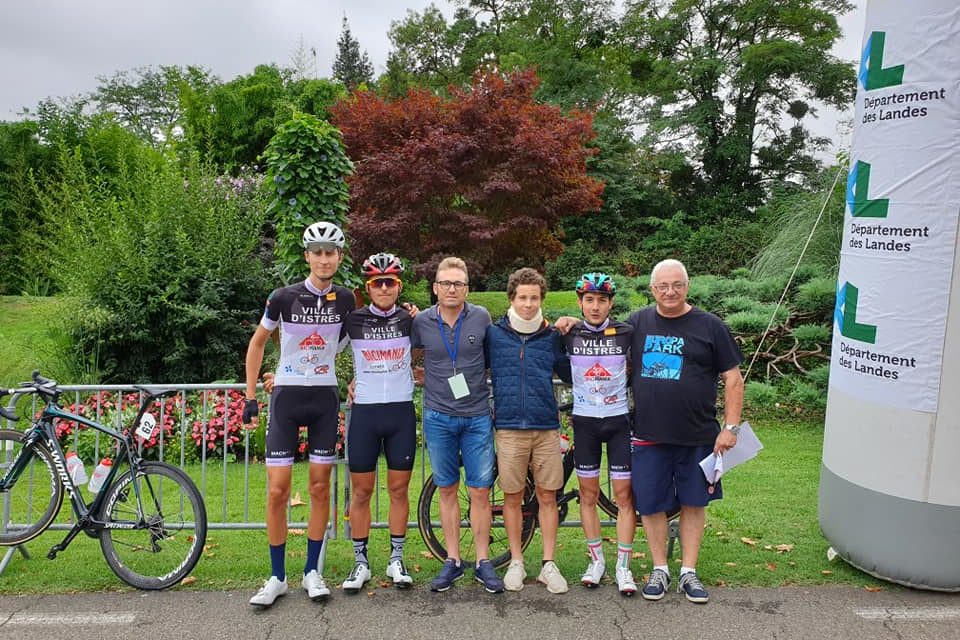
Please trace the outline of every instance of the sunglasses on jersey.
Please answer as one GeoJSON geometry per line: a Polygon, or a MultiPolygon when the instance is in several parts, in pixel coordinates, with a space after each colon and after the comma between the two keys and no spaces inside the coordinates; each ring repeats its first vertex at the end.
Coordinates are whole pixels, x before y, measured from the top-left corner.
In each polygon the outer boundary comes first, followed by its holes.
{"type": "Polygon", "coordinates": [[[376,289],[384,287],[391,289],[400,285],[402,281],[396,278],[372,278],[366,281],[366,285],[371,288],[376,289]]]}

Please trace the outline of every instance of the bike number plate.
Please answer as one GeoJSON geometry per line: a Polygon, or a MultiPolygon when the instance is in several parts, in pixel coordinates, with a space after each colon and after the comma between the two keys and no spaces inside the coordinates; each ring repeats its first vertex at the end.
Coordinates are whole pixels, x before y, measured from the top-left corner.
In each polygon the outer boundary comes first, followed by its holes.
{"type": "Polygon", "coordinates": [[[139,426],[136,432],[138,436],[145,440],[149,439],[156,425],[156,419],[151,413],[145,413],[141,418],[139,426]]]}

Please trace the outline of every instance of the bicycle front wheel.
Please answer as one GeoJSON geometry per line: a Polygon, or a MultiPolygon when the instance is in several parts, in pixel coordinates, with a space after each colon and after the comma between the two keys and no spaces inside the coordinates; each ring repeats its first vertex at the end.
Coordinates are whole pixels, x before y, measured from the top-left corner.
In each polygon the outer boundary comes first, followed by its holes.
{"type": "Polygon", "coordinates": [[[19,460],[24,451],[23,442],[27,434],[13,429],[0,429],[0,477],[10,482],[4,491],[0,491],[0,545],[8,546],[21,544],[34,538],[47,529],[56,517],[61,507],[63,499],[63,487],[56,471],[56,467],[51,453],[44,445],[37,443],[27,453],[30,457],[26,462],[19,460]],[[16,478],[10,473],[15,464],[23,465],[16,478]]]}
{"type": "Polygon", "coordinates": [[[108,525],[99,533],[102,552],[109,566],[121,580],[139,589],[152,590],[164,589],[176,584],[190,573],[200,558],[206,538],[207,518],[203,500],[193,481],[180,469],[162,462],[146,462],[135,474],[130,470],[121,475],[109,488],[103,504],[101,519],[108,525]],[[135,525],[132,529],[108,528],[116,524],[135,525]]]}
{"type": "MultiPolygon", "coordinates": [[[[430,475],[422,488],[418,504],[418,527],[427,549],[441,562],[447,557],[447,547],[440,519],[440,491],[430,475]]],[[[506,531],[503,520],[503,493],[498,484],[496,470],[489,497],[492,517],[489,539],[489,554],[491,563],[498,568],[505,566],[511,558],[506,531]]],[[[461,514],[459,530],[459,547],[462,561],[468,566],[473,566],[475,546],[469,518],[470,504],[469,489],[462,480],[458,488],[458,498],[461,514]]],[[[526,549],[533,537],[537,526],[537,505],[532,477],[528,474],[522,504],[521,549],[526,549]]]]}

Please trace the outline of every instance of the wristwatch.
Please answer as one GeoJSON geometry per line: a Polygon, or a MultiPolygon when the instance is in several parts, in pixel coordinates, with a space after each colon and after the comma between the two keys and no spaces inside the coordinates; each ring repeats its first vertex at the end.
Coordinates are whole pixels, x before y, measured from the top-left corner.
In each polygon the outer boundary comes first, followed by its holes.
{"type": "Polygon", "coordinates": [[[740,425],[734,424],[728,424],[724,427],[736,436],[738,436],[741,428],[740,425]]]}

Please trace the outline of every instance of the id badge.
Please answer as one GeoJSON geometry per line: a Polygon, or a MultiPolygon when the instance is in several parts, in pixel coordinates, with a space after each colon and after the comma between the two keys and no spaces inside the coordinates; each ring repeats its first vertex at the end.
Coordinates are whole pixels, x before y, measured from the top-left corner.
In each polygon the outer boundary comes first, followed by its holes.
{"type": "Polygon", "coordinates": [[[455,399],[460,399],[469,395],[470,391],[462,372],[448,378],[447,380],[454,398],[455,399]]]}

